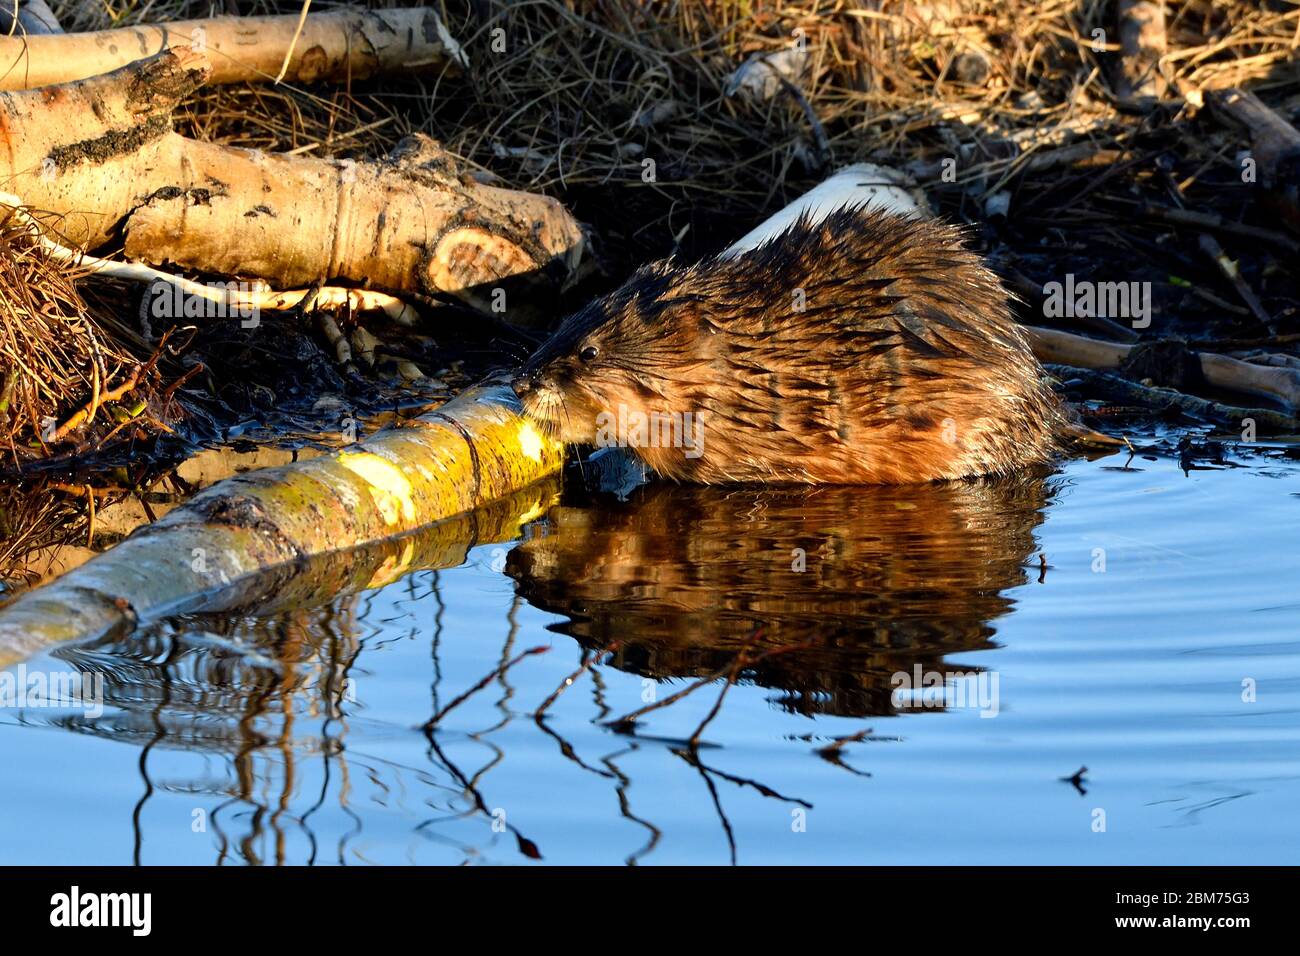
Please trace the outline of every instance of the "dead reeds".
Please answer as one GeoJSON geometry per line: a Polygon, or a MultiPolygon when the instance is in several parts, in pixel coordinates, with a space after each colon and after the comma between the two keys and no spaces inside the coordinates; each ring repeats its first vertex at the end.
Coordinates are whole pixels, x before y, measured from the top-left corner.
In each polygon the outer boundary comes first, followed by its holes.
{"type": "Polygon", "coordinates": [[[76,285],[77,273],[52,257],[40,244],[31,224],[13,215],[0,217],[0,377],[0,441],[15,464],[30,456],[48,452],[48,446],[62,442],[73,431],[92,423],[99,409],[124,397],[138,382],[139,363],[91,315],[76,285]]]}

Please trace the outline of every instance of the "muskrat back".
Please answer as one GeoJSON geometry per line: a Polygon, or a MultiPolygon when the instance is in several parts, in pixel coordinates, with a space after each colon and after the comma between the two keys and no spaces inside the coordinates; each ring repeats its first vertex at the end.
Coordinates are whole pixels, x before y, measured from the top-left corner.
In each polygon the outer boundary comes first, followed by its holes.
{"type": "Polygon", "coordinates": [[[666,261],[644,267],[620,288],[570,316],[524,366],[514,383],[527,415],[563,441],[580,444],[624,444],[663,476],[699,482],[899,483],[1006,473],[1051,459],[1064,418],[1039,365],[1010,313],[1008,293],[950,225],[846,206],[816,224],[805,217],[752,251],[682,266],[666,261]]]}

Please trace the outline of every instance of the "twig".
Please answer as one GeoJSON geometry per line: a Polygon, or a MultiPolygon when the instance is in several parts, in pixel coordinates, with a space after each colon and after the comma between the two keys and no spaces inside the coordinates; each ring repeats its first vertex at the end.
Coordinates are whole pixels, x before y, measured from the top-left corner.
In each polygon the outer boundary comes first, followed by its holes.
{"type": "Polygon", "coordinates": [[[91,486],[88,484],[84,486],[87,500],[88,512],[88,523],[86,547],[91,548],[93,544],[93,540],[95,528],[95,500],[94,491],[91,486]]]}
{"type": "MultiPolygon", "coordinates": [[[[1195,353],[1205,382],[1217,387],[1278,400],[1293,408],[1300,408],[1300,372],[1294,369],[1254,364],[1211,352],[1195,353]]],[[[1077,368],[1110,369],[1121,367],[1131,356],[1136,346],[1088,338],[1059,330],[1028,326],[1024,328],[1029,337],[1035,356],[1042,362],[1063,364],[1077,368]]]]}
{"type": "Polygon", "coordinates": [[[1118,11],[1122,57],[1117,85],[1120,100],[1128,105],[1149,109],[1154,106],[1168,88],[1160,69],[1161,59],[1166,50],[1166,30],[1163,3],[1149,0],[1119,0],[1118,11]]]}
{"type": "Polygon", "coordinates": [[[330,314],[324,311],[318,311],[316,315],[317,321],[327,341],[334,350],[337,362],[341,365],[347,365],[352,362],[352,354],[350,346],[346,338],[342,333],[338,325],[330,314]]]}
{"type": "Polygon", "coordinates": [[[613,651],[620,645],[620,641],[615,640],[608,644],[598,652],[594,652],[585,657],[581,666],[567,677],[556,689],[537,709],[534,713],[534,717],[540,718],[575,681],[584,674],[598,661],[600,657],[613,651]]]}
{"type": "Polygon", "coordinates": [[[832,156],[831,151],[824,128],[815,110],[801,89],[784,76],[774,70],[770,71],[780,82],[785,90],[798,104],[804,113],[812,132],[816,149],[818,168],[823,169],[829,164],[832,156]]]}
{"type": "Polygon", "coordinates": [[[7,3],[4,9],[0,9],[0,29],[10,36],[20,33],[31,35],[40,34],[60,34],[64,32],[57,18],[44,0],[12,0],[12,8],[7,3]]]}
{"type": "Polygon", "coordinates": [[[1247,306],[1268,332],[1275,334],[1277,330],[1270,316],[1252,289],[1242,276],[1237,262],[1229,258],[1217,240],[1210,233],[1202,233],[1199,237],[1198,243],[1203,252],[1210,256],[1226,279],[1231,283],[1247,306]]]}
{"type": "Polygon", "coordinates": [[[1291,333],[1261,338],[1245,339],[1232,338],[1226,339],[1193,339],[1188,342],[1189,347],[1201,350],[1218,352],[1257,348],[1275,347],[1300,343],[1300,333],[1291,333]]]}
{"type": "Polygon", "coordinates": [[[736,681],[746,661],[749,647],[761,636],[761,627],[750,638],[746,645],[737,655],[730,669],[727,680],[717,698],[712,708],[699,725],[688,740],[688,747],[692,750],[698,749],[699,741],[704,730],[719,712],[723,702],[729,691],[736,681]]]}
{"type": "MultiPolygon", "coordinates": [[[[607,725],[616,729],[627,729],[633,726],[640,717],[650,712],[672,704],[703,686],[712,683],[731,671],[735,665],[734,661],[661,701],[656,701],[646,706],[607,723],[607,725]]],[[[810,640],[796,644],[771,649],[747,662],[751,666],[776,656],[807,648],[813,644],[810,640]]]]}
{"type": "Polygon", "coordinates": [[[639,858],[651,852],[662,838],[662,831],[652,823],[632,813],[630,801],[626,793],[632,782],[613,761],[617,757],[634,749],[635,744],[625,750],[600,759],[609,768],[610,774],[618,780],[616,791],[621,815],[650,831],[650,836],[645,846],[629,855],[625,862],[630,866],[636,865],[639,858]]]}
{"type": "Polygon", "coordinates": [[[833,755],[837,754],[848,744],[862,741],[872,734],[872,728],[867,728],[856,733],[836,738],[829,744],[816,750],[817,754],[828,759],[833,755]]]}
{"type": "Polygon", "coordinates": [[[137,386],[143,366],[139,366],[120,385],[101,394],[98,389],[88,404],[76,412],[52,432],[46,441],[51,444],[59,442],[70,432],[88,423],[93,417],[96,410],[105,403],[118,400],[137,386]]]}
{"type": "Polygon", "coordinates": [[[1136,384],[1115,374],[1096,370],[1049,364],[1046,369],[1062,379],[1073,377],[1082,379],[1086,388],[1114,400],[1163,408],[1175,407],[1189,414],[1222,424],[1240,428],[1245,419],[1253,419],[1260,428],[1276,434],[1294,434],[1300,432],[1300,421],[1289,415],[1266,409],[1231,406],[1183,394],[1171,389],[1136,384]]]}
{"type": "Polygon", "coordinates": [[[522,652],[490,672],[468,690],[460,695],[436,713],[422,727],[427,732],[432,731],[436,726],[449,712],[496,679],[503,675],[508,670],[528,656],[545,653],[550,649],[546,646],[535,646],[522,652]]]}
{"type": "Polygon", "coordinates": [[[851,743],[859,742],[869,737],[872,733],[872,728],[867,728],[854,734],[837,738],[826,746],[816,749],[815,753],[823,759],[855,775],[870,778],[873,774],[860,770],[845,763],[843,752],[844,747],[851,743]]]}
{"type": "Polygon", "coordinates": [[[693,765],[740,787],[752,788],[765,797],[799,805],[807,809],[812,809],[814,804],[801,798],[792,797],[781,793],[755,779],[736,776],[703,763],[700,759],[698,751],[679,749],[672,751],[685,759],[693,765]]]}
{"type": "Polygon", "coordinates": [[[624,729],[629,728],[634,725],[639,718],[652,711],[671,705],[701,687],[711,683],[721,677],[729,671],[732,665],[729,663],[711,674],[700,679],[661,701],[656,701],[646,706],[607,723],[608,726],[624,729]]]}
{"type": "Polygon", "coordinates": [[[1145,202],[1140,208],[1140,213],[1143,217],[1176,224],[1223,232],[1261,240],[1280,246],[1294,253],[1300,253],[1300,242],[1280,231],[1227,220],[1218,214],[1160,206],[1145,202]]]}
{"type": "Polygon", "coordinates": [[[292,56],[305,25],[310,7],[311,0],[303,0],[303,4],[294,34],[286,51],[281,68],[274,81],[277,85],[282,81],[287,72],[292,56]]]}

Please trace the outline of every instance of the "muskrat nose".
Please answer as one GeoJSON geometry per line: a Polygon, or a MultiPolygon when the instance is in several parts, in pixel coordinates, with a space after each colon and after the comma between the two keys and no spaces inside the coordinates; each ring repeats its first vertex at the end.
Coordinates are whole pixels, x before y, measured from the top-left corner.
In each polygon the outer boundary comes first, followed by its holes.
{"type": "Polygon", "coordinates": [[[531,378],[525,375],[521,375],[514,378],[511,382],[511,386],[516,395],[522,398],[524,394],[531,390],[534,384],[531,378]]]}

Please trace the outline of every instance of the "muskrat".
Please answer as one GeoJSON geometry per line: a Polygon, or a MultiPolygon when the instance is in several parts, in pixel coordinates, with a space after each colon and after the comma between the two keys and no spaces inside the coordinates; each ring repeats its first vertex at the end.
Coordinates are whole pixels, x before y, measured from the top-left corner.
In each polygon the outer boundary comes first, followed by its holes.
{"type": "Polygon", "coordinates": [[[846,205],[817,223],[802,215],[787,230],[744,254],[716,256],[686,267],[665,260],[641,268],[621,287],[565,319],[552,337],[530,357],[513,383],[526,414],[551,435],[573,444],[625,444],[653,470],[670,478],[698,482],[902,483],[1007,473],[1050,460],[1066,418],[1025,338],[1012,319],[1008,292],[965,244],[959,228],[846,205]]]}

